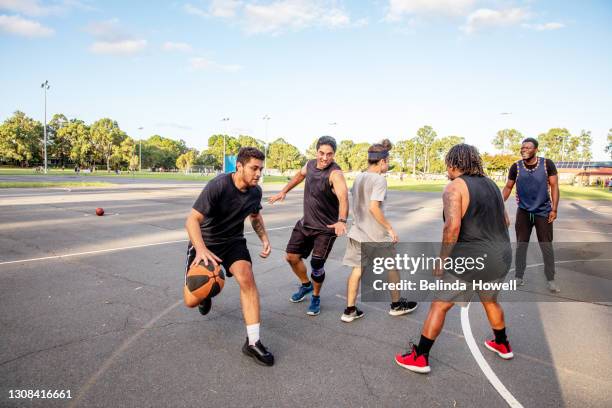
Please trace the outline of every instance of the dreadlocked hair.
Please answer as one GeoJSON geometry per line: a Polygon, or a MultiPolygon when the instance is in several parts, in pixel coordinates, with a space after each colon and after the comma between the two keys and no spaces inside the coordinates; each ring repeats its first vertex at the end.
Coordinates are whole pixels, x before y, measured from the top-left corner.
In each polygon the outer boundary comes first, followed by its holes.
{"type": "MultiPolygon", "coordinates": [[[[368,148],[368,153],[379,153],[385,151],[390,151],[393,147],[393,146],[389,139],[385,139],[380,142],[381,143],[376,143],[372,145],[368,148]]],[[[368,165],[373,165],[377,164],[380,160],[368,160],[368,165]]]]}
{"type": "Polygon", "coordinates": [[[445,158],[445,164],[449,167],[457,169],[466,175],[470,175],[485,176],[482,163],[482,160],[476,147],[462,143],[454,146],[449,150],[445,158]]]}

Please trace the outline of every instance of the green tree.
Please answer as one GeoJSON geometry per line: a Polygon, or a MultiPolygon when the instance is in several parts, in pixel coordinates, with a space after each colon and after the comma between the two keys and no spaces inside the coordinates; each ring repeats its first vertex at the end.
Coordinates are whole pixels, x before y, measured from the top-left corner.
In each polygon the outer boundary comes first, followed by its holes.
{"type": "Polygon", "coordinates": [[[421,170],[427,174],[430,170],[430,162],[432,154],[432,146],[437,136],[437,134],[430,125],[426,125],[418,129],[416,139],[417,137],[417,155],[421,154],[424,159],[422,163],[421,170]]]}
{"type": "MultiPolygon", "coordinates": [[[[336,163],[340,166],[342,170],[347,171],[351,171],[351,158],[353,153],[353,149],[355,145],[352,140],[342,140],[337,148],[337,150],[335,155],[335,159],[336,163]]],[[[316,148],[316,141],[315,143],[315,150],[316,148]]]]}
{"type": "Polygon", "coordinates": [[[190,150],[184,153],[177,157],[176,164],[177,168],[184,171],[186,173],[188,173],[195,162],[197,158],[198,154],[196,150],[190,150]]]}
{"type": "Polygon", "coordinates": [[[110,164],[111,158],[115,152],[114,147],[118,147],[127,136],[119,127],[116,121],[108,118],[104,118],[92,123],[90,131],[91,135],[92,149],[94,165],[99,161],[106,161],[107,171],[110,171],[111,167],[110,164]]]}
{"type": "Polygon", "coordinates": [[[60,128],[67,126],[69,122],[65,115],[61,114],[55,114],[47,125],[48,147],[48,155],[56,160],[63,167],[67,158],[69,157],[71,148],[70,141],[64,137],[63,138],[59,132],[60,128]]]}
{"type": "Polygon", "coordinates": [[[520,159],[520,156],[513,154],[501,154],[491,155],[485,152],[482,156],[484,170],[489,174],[501,172],[507,172],[513,163],[520,159]]]}
{"type": "Polygon", "coordinates": [[[176,167],[176,160],[180,155],[185,153],[189,150],[183,140],[176,141],[176,140],[158,135],[153,135],[143,143],[142,151],[143,149],[143,166],[150,168],[158,168],[171,169],[176,167]]]}
{"type": "Polygon", "coordinates": [[[520,151],[521,142],[524,138],[522,134],[518,130],[514,129],[503,129],[498,131],[492,143],[502,154],[515,154],[520,151]]]}
{"type": "Polygon", "coordinates": [[[408,172],[410,167],[415,157],[414,156],[415,138],[408,140],[401,140],[396,143],[392,151],[392,156],[399,163],[401,172],[408,172]]]}
{"type": "Polygon", "coordinates": [[[430,167],[430,171],[437,173],[444,172],[446,169],[445,161],[445,157],[448,152],[451,148],[457,144],[464,143],[464,138],[459,136],[447,136],[440,139],[436,139],[432,144],[432,151],[430,167]]]}
{"type": "Polygon", "coordinates": [[[582,131],[579,136],[572,136],[568,130],[564,128],[551,128],[548,132],[538,135],[539,149],[543,156],[555,161],[575,161],[590,160],[592,156],[591,150],[592,140],[590,131],[582,131]]]}
{"type": "Polygon", "coordinates": [[[349,160],[350,166],[350,170],[355,171],[362,171],[368,168],[368,156],[367,152],[370,145],[369,143],[359,143],[352,146],[349,160]]]}
{"type": "Polygon", "coordinates": [[[610,128],[608,133],[607,138],[608,145],[606,146],[605,151],[610,155],[611,161],[612,159],[612,128],[610,128]]]}
{"type": "Polygon", "coordinates": [[[268,168],[277,168],[282,173],[289,169],[296,169],[301,167],[305,162],[305,158],[296,147],[288,143],[284,139],[280,138],[270,144],[268,151],[268,168]]]}
{"type": "Polygon", "coordinates": [[[307,160],[311,160],[316,158],[317,148],[316,150],[316,145],[318,141],[319,138],[317,136],[309,146],[306,151],[305,157],[306,155],[307,160]]]}
{"type": "MultiPolygon", "coordinates": [[[[208,140],[208,148],[205,152],[207,154],[212,155],[216,158],[215,163],[215,167],[222,168],[223,164],[223,155],[224,135],[211,135],[208,140]]],[[[236,155],[238,151],[241,146],[236,138],[229,136],[225,136],[225,145],[226,155],[236,155]]]]}
{"type": "Polygon", "coordinates": [[[240,135],[237,140],[239,146],[242,147],[255,147],[261,151],[264,152],[264,142],[253,137],[246,135],[240,135]]]}
{"type": "Polygon", "coordinates": [[[592,160],[592,149],[591,151],[592,142],[591,131],[582,130],[579,138],[580,150],[580,156],[579,160],[588,161],[592,160]]]}
{"type": "Polygon", "coordinates": [[[69,123],[57,130],[57,134],[56,137],[64,140],[70,147],[68,155],[73,162],[80,166],[88,166],[91,159],[92,146],[89,127],[81,120],[75,119],[71,119],[69,123]]]}
{"type": "Polygon", "coordinates": [[[17,162],[22,166],[28,166],[33,159],[41,160],[39,153],[42,147],[43,133],[43,127],[41,123],[27,116],[22,111],[16,111],[13,115],[4,121],[0,127],[0,158],[4,161],[13,161],[17,162]]]}

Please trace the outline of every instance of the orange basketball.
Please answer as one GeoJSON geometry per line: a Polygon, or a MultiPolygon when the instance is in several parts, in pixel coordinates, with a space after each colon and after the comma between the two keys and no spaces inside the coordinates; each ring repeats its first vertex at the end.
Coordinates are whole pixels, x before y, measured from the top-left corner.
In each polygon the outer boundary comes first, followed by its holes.
{"type": "Polygon", "coordinates": [[[189,307],[194,307],[200,304],[204,299],[215,296],[220,293],[223,288],[225,280],[225,275],[221,266],[216,266],[209,262],[209,266],[205,266],[201,261],[200,264],[190,267],[185,277],[184,292],[183,290],[185,304],[189,307]]]}

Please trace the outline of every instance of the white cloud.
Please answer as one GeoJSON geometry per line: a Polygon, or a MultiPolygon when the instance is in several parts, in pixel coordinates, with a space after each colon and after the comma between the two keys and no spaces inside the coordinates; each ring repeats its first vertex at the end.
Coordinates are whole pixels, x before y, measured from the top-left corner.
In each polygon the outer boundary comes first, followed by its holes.
{"type": "Polygon", "coordinates": [[[521,8],[514,8],[510,9],[502,10],[483,9],[479,9],[470,14],[467,18],[466,24],[460,28],[461,30],[468,34],[470,34],[483,28],[496,27],[506,27],[518,24],[530,18],[530,13],[521,8]]]}
{"type": "Polygon", "coordinates": [[[118,19],[114,18],[109,20],[94,22],[87,25],[85,29],[86,31],[98,39],[110,42],[122,40],[129,39],[129,35],[125,31],[120,25],[118,19]]]}
{"type": "Polygon", "coordinates": [[[137,54],[143,50],[147,44],[147,40],[122,40],[120,41],[115,41],[111,42],[107,41],[98,41],[93,43],[90,48],[90,51],[97,54],[122,55],[124,56],[137,54]]]}
{"type": "Polygon", "coordinates": [[[209,12],[212,16],[219,17],[226,17],[224,18],[234,17],[236,14],[238,9],[241,7],[242,3],[241,1],[233,0],[212,0],[209,8],[209,12]]]}
{"type": "Polygon", "coordinates": [[[190,14],[203,17],[207,17],[208,13],[205,11],[189,3],[188,3],[183,6],[184,11],[190,14]]]}
{"type": "Polygon", "coordinates": [[[319,26],[332,28],[345,27],[361,27],[368,24],[366,19],[361,19],[353,24],[349,15],[341,8],[336,6],[337,0],[275,0],[264,3],[258,1],[228,0],[211,0],[206,9],[187,3],[183,6],[184,11],[190,14],[202,17],[216,17],[228,19],[235,19],[246,32],[253,33],[278,33],[288,29],[297,30],[314,26],[319,26]]]}
{"type": "Polygon", "coordinates": [[[528,28],[531,28],[538,31],[544,31],[561,29],[566,27],[566,25],[562,23],[556,22],[550,22],[542,24],[524,25],[528,28]]]}
{"type": "Polygon", "coordinates": [[[288,28],[295,30],[317,25],[331,27],[337,27],[348,26],[350,23],[350,17],[342,10],[333,6],[330,2],[299,0],[279,0],[266,5],[254,4],[247,4],[244,9],[246,30],[251,33],[278,32],[288,28]]]}
{"type": "Polygon", "coordinates": [[[476,0],[389,0],[388,11],[385,18],[389,21],[399,21],[406,15],[417,15],[422,14],[431,15],[462,16],[467,14],[472,6],[475,4],[476,0]]]}
{"type": "Polygon", "coordinates": [[[147,45],[147,41],[143,39],[138,39],[127,33],[120,24],[118,19],[114,19],[91,23],[84,29],[93,36],[96,40],[89,48],[91,52],[98,54],[105,54],[123,56],[136,54],[144,50],[147,45]]]}
{"type": "Polygon", "coordinates": [[[30,20],[17,16],[0,15],[0,30],[10,34],[27,37],[46,37],[54,34],[54,30],[43,25],[36,21],[30,20]]]}
{"type": "Polygon", "coordinates": [[[187,52],[191,52],[193,47],[189,44],[181,42],[173,42],[167,41],[162,45],[162,49],[165,51],[174,51],[187,52]]]}
{"type": "Polygon", "coordinates": [[[57,4],[45,6],[40,4],[40,2],[36,0],[0,0],[0,9],[23,14],[30,16],[41,16],[60,13],[62,11],[62,7],[57,4]]]}
{"type": "Polygon", "coordinates": [[[242,69],[242,66],[235,64],[220,64],[214,61],[205,58],[199,57],[190,59],[190,66],[191,70],[195,71],[212,69],[213,70],[218,70],[228,72],[236,72],[242,69]]]}
{"type": "Polygon", "coordinates": [[[0,10],[4,10],[12,12],[36,17],[61,14],[73,8],[77,8],[85,10],[94,10],[94,8],[85,2],[77,0],[62,0],[47,4],[43,4],[38,0],[0,0],[0,10]]]}

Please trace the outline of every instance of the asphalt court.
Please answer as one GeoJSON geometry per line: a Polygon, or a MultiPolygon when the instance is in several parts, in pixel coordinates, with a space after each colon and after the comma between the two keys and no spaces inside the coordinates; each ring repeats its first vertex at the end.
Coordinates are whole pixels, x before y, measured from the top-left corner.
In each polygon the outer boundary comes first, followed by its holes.
{"type": "MultiPolygon", "coordinates": [[[[474,407],[507,406],[508,400],[496,390],[467,345],[458,307],[448,315],[444,331],[432,349],[432,373],[423,377],[396,366],[392,357],[417,339],[429,305],[424,303],[410,316],[390,317],[387,303],[364,303],[365,318],[350,324],[340,322],[349,269],[341,265],[346,239],[338,238],[328,262],[320,317],[306,316],[307,301],[294,305],[287,300],[298,285],[282,256],[295,221],[301,216],[301,191],[291,192],[284,204],[264,205],[263,213],[274,250],[268,260],[258,258],[260,244],[247,222],[246,229],[262,306],[262,342],[274,352],[277,362],[273,368],[259,367],[239,352],[246,335],[240,309],[237,283],[230,279],[207,317],[182,305],[181,295],[186,247],[185,218],[202,186],[184,183],[158,184],[147,182],[112,187],[65,190],[6,189],[0,195],[0,406],[145,406],[149,407],[238,406],[467,406],[474,407]],[[9,400],[10,389],[71,389],[72,400],[9,400]],[[92,214],[96,206],[105,208],[107,215],[99,218],[92,214]]],[[[612,358],[608,351],[612,325],[612,310],[606,304],[545,302],[504,304],[508,330],[516,358],[505,362],[485,350],[481,342],[491,335],[483,310],[477,303],[469,307],[469,327],[491,372],[521,406],[553,407],[568,406],[606,407],[612,405],[612,358]]],[[[402,241],[439,241],[442,227],[440,193],[388,192],[387,212],[402,241]]],[[[606,202],[562,201],[554,236],[559,241],[596,242],[612,240],[612,214],[606,202]]],[[[541,285],[545,278],[540,267],[529,268],[526,276],[533,285],[541,285]]],[[[509,200],[511,219],[516,206],[509,200]]]]}

